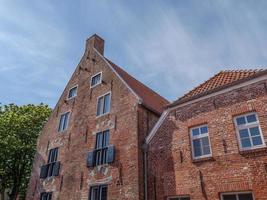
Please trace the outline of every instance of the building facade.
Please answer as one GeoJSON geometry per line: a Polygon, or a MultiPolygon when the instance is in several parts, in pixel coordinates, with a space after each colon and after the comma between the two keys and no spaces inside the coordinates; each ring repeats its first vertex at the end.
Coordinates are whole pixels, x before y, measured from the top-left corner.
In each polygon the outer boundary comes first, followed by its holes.
{"type": "Polygon", "coordinates": [[[267,78],[267,70],[258,70],[252,71],[244,70],[242,71],[223,71],[213,77],[178,100],[170,104],[157,123],[146,140],[147,146],[146,157],[148,157],[146,175],[148,200],[220,200],[267,200],[267,194],[267,78]]]}
{"type": "Polygon", "coordinates": [[[135,79],[122,69],[104,57],[104,40],[94,34],[86,42],[85,52],[67,85],[37,141],[37,149],[27,193],[27,200],[76,200],[87,199],[93,200],[144,199],[144,175],[142,146],[145,138],[160,116],[164,106],[168,104],[168,101],[135,79]]]}

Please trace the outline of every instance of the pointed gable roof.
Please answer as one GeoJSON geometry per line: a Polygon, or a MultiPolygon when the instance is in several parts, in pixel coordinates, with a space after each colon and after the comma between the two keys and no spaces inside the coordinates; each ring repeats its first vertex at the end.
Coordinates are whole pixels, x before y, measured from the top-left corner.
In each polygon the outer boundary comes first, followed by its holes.
{"type": "Polygon", "coordinates": [[[115,64],[111,61],[109,59],[105,58],[106,60],[117,73],[126,83],[135,93],[141,100],[143,105],[149,109],[159,114],[163,112],[165,106],[169,105],[169,101],[164,98],[148,87],[133,77],[125,71],[122,68],[115,64]]]}
{"type": "Polygon", "coordinates": [[[181,103],[186,102],[211,93],[225,88],[239,83],[245,81],[249,80],[256,77],[267,73],[267,69],[257,69],[255,70],[225,70],[220,72],[206,81],[187,93],[169,105],[168,107],[181,103]]]}

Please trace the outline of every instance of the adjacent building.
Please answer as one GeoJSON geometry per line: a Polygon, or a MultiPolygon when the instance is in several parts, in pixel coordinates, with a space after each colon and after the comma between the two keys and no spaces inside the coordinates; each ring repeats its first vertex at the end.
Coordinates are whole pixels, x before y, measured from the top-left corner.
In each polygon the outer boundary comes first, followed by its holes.
{"type": "Polygon", "coordinates": [[[146,157],[148,158],[146,163],[147,195],[147,200],[246,200],[267,200],[267,194],[267,78],[267,70],[242,70],[238,71],[222,71],[204,83],[194,89],[176,101],[168,105],[166,109],[146,140],[146,157]]]}
{"type": "Polygon", "coordinates": [[[27,193],[27,200],[78,200],[85,199],[96,200],[144,199],[143,160],[142,146],[145,138],[160,116],[168,101],[138,81],[114,63],[104,57],[104,40],[94,34],[86,42],[85,52],[54,109],[50,117],[38,139],[36,156],[35,157],[30,181],[27,193]]]}

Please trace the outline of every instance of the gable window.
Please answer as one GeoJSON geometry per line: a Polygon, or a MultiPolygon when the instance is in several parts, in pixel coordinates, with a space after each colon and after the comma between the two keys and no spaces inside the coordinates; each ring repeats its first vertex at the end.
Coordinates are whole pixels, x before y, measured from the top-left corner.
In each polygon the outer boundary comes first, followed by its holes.
{"type": "Polygon", "coordinates": [[[186,196],[182,196],[180,197],[173,197],[167,199],[169,200],[190,200],[190,197],[186,196]]]}
{"type": "Polygon", "coordinates": [[[109,144],[110,137],[110,133],[109,130],[106,130],[102,132],[98,132],[96,135],[96,139],[95,146],[94,150],[88,153],[87,158],[87,165],[88,167],[92,167],[100,165],[113,163],[115,159],[115,146],[109,144]]]}
{"type": "Polygon", "coordinates": [[[40,200],[52,200],[52,192],[42,192],[40,196],[40,200]]]}
{"type": "Polygon", "coordinates": [[[102,96],[98,97],[97,106],[97,116],[100,116],[110,112],[110,104],[111,98],[111,94],[110,92],[102,96]]]}
{"type": "Polygon", "coordinates": [[[102,72],[99,73],[91,77],[91,88],[96,86],[100,84],[101,84],[102,80],[102,72]]]}
{"type": "Polygon", "coordinates": [[[94,186],[90,188],[90,196],[89,200],[107,200],[107,196],[108,188],[106,185],[100,185],[98,186],[94,186]]]}
{"type": "Polygon", "coordinates": [[[235,118],[235,122],[238,135],[239,143],[241,149],[244,150],[258,148],[264,146],[265,146],[260,126],[257,115],[256,113],[249,113],[249,114],[238,116],[235,118]]]}
{"type": "Polygon", "coordinates": [[[73,87],[69,90],[68,95],[68,99],[71,99],[77,96],[77,92],[78,86],[74,86],[76,87],[73,87]]]}
{"type": "Polygon", "coordinates": [[[54,149],[49,150],[49,154],[47,164],[42,166],[41,169],[40,174],[40,178],[45,178],[54,176],[58,176],[59,174],[60,163],[61,162],[57,161],[58,157],[58,148],[54,148],[54,149]]]}
{"type": "Polygon", "coordinates": [[[60,118],[58,130],[58,132],[61,132],[67,129],[68,125],[70,112],[67,112],[63,114],[60,116],[60,118]]]}
{"type": "Polygon", "coordinates": [[[198,158],[207,157],[211,156],[211,149],[209,136],[208,127],[207,125],[204,125],[192,128],[191,129],[191,142],[193,154],[193,158],[198,158]]]}
{"type": "Polygon", "coordinates": [[[253,196],[251,192],[239,192],[237,193],[229,193],[221,194],[221,200],[254,200],[253,196]]]}
{"type": "Polygon", "coordinates": [[[106,164],[107,162],[107,152],[109,144],[109,130],[105,130],[107,131],[97,133],[96,137],[95,152],[95,163],[96,167],[98,165],[106,164]]]}

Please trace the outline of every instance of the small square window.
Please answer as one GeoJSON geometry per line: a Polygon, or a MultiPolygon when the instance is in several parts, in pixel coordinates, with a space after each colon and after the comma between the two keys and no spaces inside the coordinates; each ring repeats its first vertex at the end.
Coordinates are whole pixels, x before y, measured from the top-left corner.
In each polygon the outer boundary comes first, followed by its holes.
{"type": "Polygon", "coordinates": [[[61,132],[67,129],[69,121],[69,118],[70,112],[69,112],[62,114],[60,117],[60,118],[58,130],[58,132],[61,132]]]}
{"type": "Polygon", "coordinates": [[[78,86],[76,86],[72,88],[69,90],[68,96],[68,100],[69,99],[73,98],[77,96],[77,92],[78,86]]]}
{"type": "Polygon", "coordinates": [[[96,86],[100,84],[102,81],[102,72],[99,73],[91,77],[91,88],[96,86]]]}
{"type": "Polygon", "coordinates": [[[251,113],[245,115],[236,117],[235,120],[236,128],[237,130],[240,147],[242,150],[258,148],[264,146],[265,146],[262,134],[261,133],[260,125],[257,117],[256,113],[251,113]]]}

